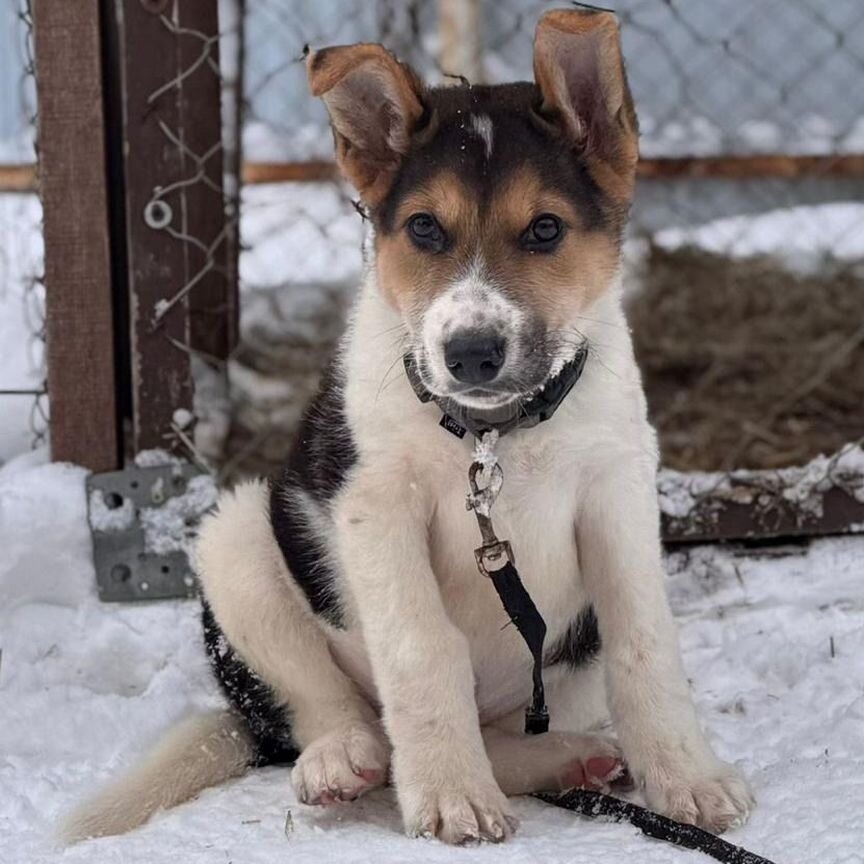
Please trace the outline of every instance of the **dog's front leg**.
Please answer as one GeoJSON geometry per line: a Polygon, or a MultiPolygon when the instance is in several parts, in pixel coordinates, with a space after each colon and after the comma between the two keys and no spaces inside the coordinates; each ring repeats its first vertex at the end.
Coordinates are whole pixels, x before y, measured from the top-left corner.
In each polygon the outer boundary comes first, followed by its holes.
{"type": "Polygon", "coordinates": [[[667,601],[659,535],[659,520],[654,469],[640,456],[602,469],[588,491],[577,521],[578,548],[586,586],[596,611],[602,640],[610,712],[632,774],[643,787],[649,806],[678,820],[697,824],[718,833],[745,820],[753,804],[748,786],[735,769],[717,759],[699,728],[680,657],[676,627],[667,601]]]}
{"type": "Polygon", "coordinates": [[[448,618],[430,562],[428,548],[428,530],[431,507],[404,465],[389,471],[376,467],[353,476],[336,508],[340,561],[357,607],[388,734],[393,745],[393,776],[407,832],[416,835],[436,835],[447,842],[462,843],[480,839],[504,840],[516,825],[506,799],[495,780],[480,732],[473,673],[467,640],[448,618]]]}

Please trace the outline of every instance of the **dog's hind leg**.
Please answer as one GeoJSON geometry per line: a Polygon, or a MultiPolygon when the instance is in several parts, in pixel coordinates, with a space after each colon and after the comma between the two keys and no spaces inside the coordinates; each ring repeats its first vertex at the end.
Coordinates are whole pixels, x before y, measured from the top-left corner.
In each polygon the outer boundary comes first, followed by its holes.
{"type": "Polygon", "coordinates": [[[507,795],[527,794],[539,791],[556,791],[576,787],[606,789],[613,785],[617,788],[626,778],[626,769],[616,741],[610,734],[601,662],[593,661],[574,668],[565,661],[546,668],[546,694],[551,716],[556,727],[542,735],[523,735],[524,707],[483,728],[483,738],[496,780],[507,795]]]}
{"type": "Polygon", "coordinates": [[[494,727],[484,727],[483,739],[496,779],[504,793],[509,796],[542,791],[557,791],[577,787],[607,790],[617,781],[627,774],[618,746],[613,738],[601,735],[583,735],[569,732],[551,731],[541,735],[530,735],[504,730],[494,727]]]}
{"type": "Polygon", "coordinates": [[[197,566],[204,596],[230,647],[269,688],[300,754],[291,777],[299,798],[310,803],[324,803],[351,798],[386,780],[390,749],[376,713],[355,684],[334,662],[321,619],[313,613],[305,596],[291,576],[273,533],[269,512],[269,491],[265,482],[253,482],[222,495],[217,512],[203,520],[197,550],[197,566]]]}

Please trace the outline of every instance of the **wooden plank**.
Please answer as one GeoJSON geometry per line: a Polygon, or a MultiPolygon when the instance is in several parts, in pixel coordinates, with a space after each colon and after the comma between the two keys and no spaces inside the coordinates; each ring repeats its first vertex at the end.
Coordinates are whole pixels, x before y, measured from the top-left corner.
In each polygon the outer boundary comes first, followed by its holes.
{"type": "MultiPolygon", "coordinates": [[[[683,158],[642,158],[638,166],[638,177],[644,180],[676,180],[699,179],[740,180],[769,178],[796,179],[807,177],[864,177],[864,155],[847,154],[835,156],[786,156],[780,155],[683,158]]],[[[338,176],[333,162],[319,161],[274,163],[246,162],[243,167],[243,181],[248,184],[290,182],[326,181],[338,176]]]]}
{"type": "Polygon", "coordinates": [[[0,192],[9,193],[32,193],[37,191],[37,170],[34,164],[22,163],[24,164],[0,164],[0,192]]]}
{"type": "Polygon", "coordinates": [[[41,195],[44,209],[45,277],[47,309],[47,352],[51,449],[54,460],[76,462],[96,472],[118,468],[120,455],[119,433],[115,405],[115,379],[105,154],[99,8],[98,0],[62,3],[51,0],[34,0],[33,6],[39,116],[41,195]]]}
{"type": "Polygon", "coordinates": [[[737,470],[725,475],[661,471],[659,485],[663,538],[668,543],[683,543],[794,538],[864,532],[864,449],[857,443],[848,445],[829,457],[821,457],[804,466],[770,471],[737,470]]]}
{"type": "MultiPolygon", "coordinates": [[[[864,176],[864,155],[851,154],[816,156],[791,156],[775,155],[678,158],[644,158],[639,162],[638,171],[640,178],[649,180],[696,179],[718,179],[739,180],[769,178],[796,179],[807,177],[842,177],[859,178],[864,176]]],[[[301,162],[244,162],[242,166],[242,182],[249,184],[328,181],[337,177],[336,165],[332,162],[321,159],[301,162]]],[[[37,187],[36,168],[32,165],[0,165],[0,191],[35,191],[37,187]]]]}
{"type": "Polygon", "coordinates": [[[679,158],[642,158],[638,166],[638,177],[645,180],[709,179],[724,180],[742,180],[768,178],[795,179],[806,177],[864,177],[864,155],[852,154],[808,156],[794,156],[779,154],[764,155],[679,158]]]}
{"type": "Polygon", "coordinates": [[[319,160],[314,161],[277,163],[265,162],[243,162],[242,179],[244,184],[258,184],[292,182],[306,182],[329,181],[333,180],[339,175],[334,162],[319,160]]]}

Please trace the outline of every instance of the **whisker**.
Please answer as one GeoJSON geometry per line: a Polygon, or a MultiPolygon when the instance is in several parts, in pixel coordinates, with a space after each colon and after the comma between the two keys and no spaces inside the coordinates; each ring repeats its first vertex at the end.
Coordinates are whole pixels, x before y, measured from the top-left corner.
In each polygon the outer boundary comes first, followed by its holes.
{"type": "Polygon", "coordinates": [[[591,316],[577,315],[575,317],[583,320],[622,330],[627,330],[628,326],[615,322],[605,321],[601,319],[592,318],[591,316]]]}
{"type": "MultiPolygon", "coordinates": [[[[398,363],[402,362],[402,355],[397,355],[396,359],[390,365],[386,370],[383,376],[376,393],[375,401],[377,402],[377,400],[387,385],[386,384],[387,379],[398,363]]],[[[398,380],[397,378],[392,380],[398,380]]]]}

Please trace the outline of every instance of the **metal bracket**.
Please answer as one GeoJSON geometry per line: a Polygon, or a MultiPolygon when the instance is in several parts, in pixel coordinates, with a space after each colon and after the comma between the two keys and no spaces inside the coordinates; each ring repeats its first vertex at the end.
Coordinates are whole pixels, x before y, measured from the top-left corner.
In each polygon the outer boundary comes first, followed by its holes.
{"type": "Polygon", "coordinates": [[[195,577],[185,549],[201,517],[215,500],[215,485],[209,495],[210,478],[191,464],[177,463],[89,475],[87,481],[88,517],[91,530],[98,591],[101,600],[119,602],[193,597],[197,594],[195,577]],[[148,533],[157,534],[154,525],[162,525],[156,544],[148,533]]]}

